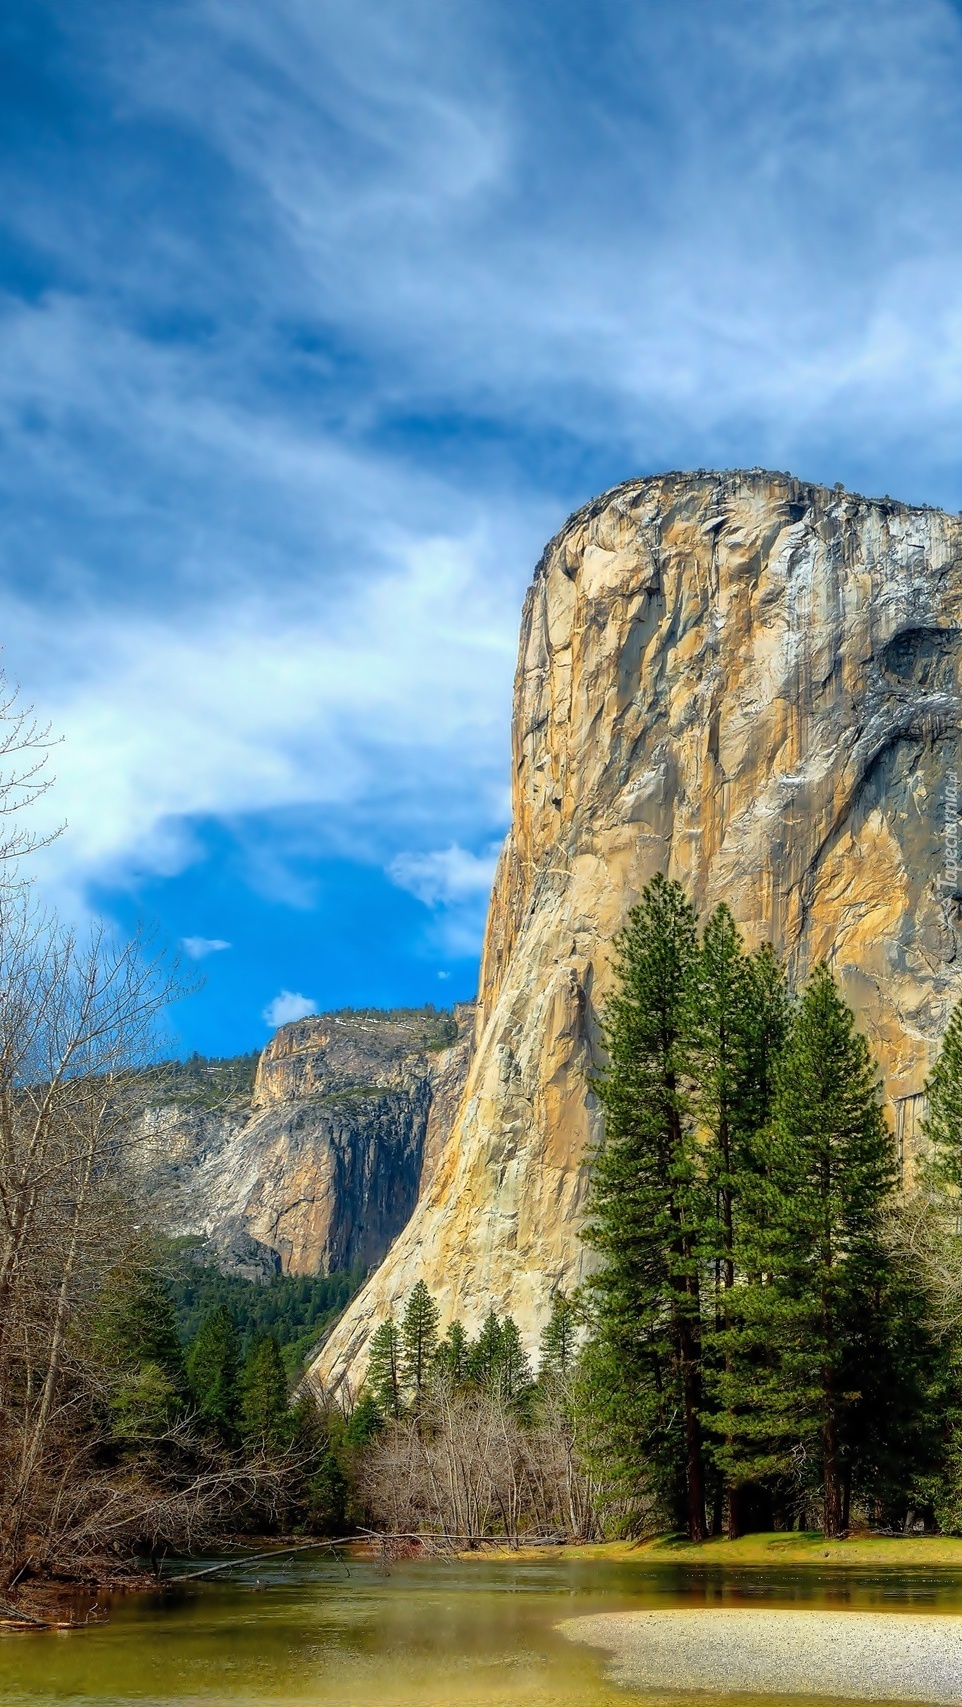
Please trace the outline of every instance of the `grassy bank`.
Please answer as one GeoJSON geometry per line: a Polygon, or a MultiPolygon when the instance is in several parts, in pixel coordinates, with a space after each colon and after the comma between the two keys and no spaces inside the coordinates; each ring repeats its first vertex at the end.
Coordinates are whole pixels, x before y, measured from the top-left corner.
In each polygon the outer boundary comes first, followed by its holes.
{"type": "Polygon", "coordinates": [[[864,1536],[827,1542],[818,1532],[782,1532],[747,1535],[735,1541],[715,1539],[699,1544],[663,1537],[637,1542],[626,1541],[517,1549],[488,1549],[464,1557],[514,1559],[573,1559],[636,1563],[640,1565],[685,1564],[756,1568],[792,1566],[905,1570],[927,1568],[962,1570],[962,1538],[933,1536],[896,1537],[864,1536]]]}

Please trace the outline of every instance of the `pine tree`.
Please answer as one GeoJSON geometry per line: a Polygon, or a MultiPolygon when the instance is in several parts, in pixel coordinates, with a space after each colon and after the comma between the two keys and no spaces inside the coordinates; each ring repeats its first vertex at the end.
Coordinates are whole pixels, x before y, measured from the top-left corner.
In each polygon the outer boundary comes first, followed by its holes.
{"type": "Polygon", "coordinates": [[[218,1432],[225,1442],[232,1443],[236,1440],[238,1416],[238,1377],[240,1362],[240,1340],[234,1317],[225,1305],[219,1305],[205,1316],[187,1352],[187,1373],[192,1395],[201,1418],[218,1432]]]}
{"type": "Polygon", "coordinates": [[[280,1350],[273,1335],[254,1336],[243,1365],[238,1382],[240,1432],[246,1441],[269,1447],[277,1447],[290,1443],[292,1418],[289,1406],[288,1383],[280,1350]]]}
{"type": "Polygon", "coordinates": [[[354,1448],[363,1448],[376,1436],[382,1427],[383,1415],[375,1397],[369,1387],[363,1387],[345,1424],[344,1434],[347,1445],[354,1448]]]}
{"type": "Polygon", "coordinates": [[[469,1347],[467,1337],[461,1323],[455,1319],[450,1325],[435,1354],[435,1371],[453,1388],[459,1388],[468,1380],[469,1347]]]}
{"type": "Polygon", "coordinates": [[[111,1406],[117,1434],[142,1437],[163,1432],[185,1409],[189,1394],[182,1347],[177,1332],[172,1297],[164,1276],[149,1264],[139,1263],[118,1265],[109,1276],[94,1319],[92,1337],[99,1354],[112,1376],[111,1406]]]}
{"type": "Polygon", "coordinates": [[[419,1280],[412,1291],[405,1310],[400,1329],[401,1349],[399,1371],[402,1387],[414,1389],[415,1404],[419,1407],[438,1348],[438,1327],[440,1312],[423,1280],[419,1280]]]}
{"type": "Polygon", "coordinates": [[[376,1328],[370,1339],[366,1384],[373,1396],[382,1415],[397,1418],[401,1416],[401,1337],[394,1319],[390,1318],[376,1328]]]}
{"type": "MultiPolygon", "coordinates": [[[[738,1272],[737,1249],[751,1211],[754,1184],[760,1165],[761,1133],[771,1113],[774,1067],[784,1045],[788,1022],[788,1005],[781,968],[769,947],[747,957],[729,909],[721,904],[706,923],[693,979],[692,1071],[696,1082],[694,1106],[703,1133],[703,1158],[707,1184],[714,1197],[714,1218],[706,1222],[704,1258],[714,1277],[714,1321],[703,1324],[706,1427],[717,1435],[719,1419],[713,1414],[723,1393],[728,1393],[739,1350],[735,1322],[739,1309],[735,1289],[746,1277],[738,1272]]],[[[716,1467],[723,1469],[724,1483],[715,1483],[715,1528],[720,1521],[723,1501],[727,1493],[729,1537],[740,1535],[749,1514],[751,1490],[732,1472],[735,1462],[729,1440],[727,1448],[712,1452],[716,1467]]]]}
{"type": "Polygon", "coordinates": [[[477,1339],[469,1348],[467,1359],[467,1377],[476,1386],[483,1389],[490,1389],[497,1385],[502,1349],[502,1330],[496,1312],[492,1309],[487,1316],[477,1339]]]}
{"type": "Polygon", "coordinates": [[[539,1352],[539,1382],[546,1387],[564,1388],[572,1378],[576,1356],[577,1332],[577,1314],[573,1303],[563,1291],[559,1290],[552,1295],[551,1317],[541,1333],[539,1352]]]}
{"type": "Polygon", "coordinates": [[[617,988],[603,1019],[610,1068],[597,1086],[606,1114],[605,1140],[596,1158],[586,1238],[602,1256],[593,1284],[602,1347],[595,1362],[615,1388],[603,1396],[608,1416],[615,1406],[629,1422],[618,1422],[624,1438],[647,1441],[647,1469],[667,1507],[695,1541],[705,1536],[705,1456],[702,1436],[701,1277],[705,1231],[713,1206],[704,1184],[689,1093],[692,1043],[692,988],[696,958],[695,916],[679,884],[658,876],[649,884],[616,944],[617,988]]]}
{"type": "Polygon", "coordinates": [[[892,1141],[880,1107],[874,1064],[826,965],[819,965],[808,982],[776,1073],[773,1117],[752,1217],[741,1253],[749,1283],[738,1290],[742,1320],[742,1359],[728,1390],[728,1438],[755,1472],[787,1475],[799,1449],[817,1462],[820,1471],[825,1534],[839,1535],[847,1520],[847,1496],[867,1422],[868,1396],[887,1328],[881,1307],[892,1273],[884,1236],[883,1216],[896,1182],[892,1141]],[[754,1362],[743,1354],[754,1344],[754,1362]]]}
{"type": "Polygon", "coordinates": [[[707,921],[694,967],[691,1063],[698,1082],[693,1104],[696,1116],[711,1138],[706,1150],[709,1184],[714,1193],[718,1225],[706,1254],[715,1263],[720,1289],[727,1291],[735,1285],[734,1204],[743,1163],[741,1149],[745,1138],[742,1097],[745,1075],[745,1043],[751,987],[740,937],[729,909],[721,904],[707,921]]]}
{"type": "Polygon", "coordinates": [[[523,1405],[530,1396],[533,1384],[530,1363],[523,1346],[518,1328],[513,1318],[507,1315],[502,1322],[500,1332],[500,1346],[495,1367],[495,1379],[497,1387],[503,1398],[515,1406],[523,1405]]]}
{"type": "Polygon", "coordinates": [[[958,1192],[962,1191],[962,1001],[954,1008],[942,1041],[940,1053],[926,1083],[927,1109],[922,1131],[932,1147],[931,1163],[937,1182],[948,1186],[958,1192]]]}
{"type": "Polygon", "coordinates": [[[769,944],[747,956],[746,969],[749,988],[742,1038],[744,1054],[742,1082],[739,1093],[741,1130],[744,1144],[743,1156],[749,1174],[757,1175],[762,1165],[758,1153],[759,1135],[764,1133],[770,1121],[774,1099],[776,1076],[792,1022],[792,1009],[786,985],[784,967],[769,944]]]}

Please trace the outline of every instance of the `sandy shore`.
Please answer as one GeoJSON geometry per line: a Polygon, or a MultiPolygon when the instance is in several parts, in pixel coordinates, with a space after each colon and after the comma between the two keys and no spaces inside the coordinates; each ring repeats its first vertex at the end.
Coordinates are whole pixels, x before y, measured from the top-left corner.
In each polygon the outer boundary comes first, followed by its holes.
{"type": "Polygon", "coordinates": [[[601,1614],[567,1621],[558,1627],[570,1639],[606,1649],[613,1656],[613,1674],[622,1684],[653,1691],[740,1691],[771,1695],[802,1695],[962,1704],[962,1617],[891,1613],[724,1609],[681,1610],[601,1614]]]}

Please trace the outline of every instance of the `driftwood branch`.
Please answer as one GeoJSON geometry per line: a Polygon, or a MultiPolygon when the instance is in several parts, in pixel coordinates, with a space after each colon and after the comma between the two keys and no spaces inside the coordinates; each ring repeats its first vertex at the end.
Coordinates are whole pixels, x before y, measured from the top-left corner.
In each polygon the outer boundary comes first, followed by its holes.
{"type": "MultiPolygon", "coordinates": [[[[350,1536],[302,1542],[253,1554],[244,1554],[175,1576],[163,1578],[163,1586],[181,1585],[252,1564],[310,1551],[334,1550],[359,1542],[377,1543],[382,1546],[401,1542],[421,1545],[440,1544],[450,1547],[459,1544],[473,1546],[504,1547],[506,1538],[502,1536],[447,1532],[408,1531],[386,1532],[362,1528],[350,1536]]],[[[521,1538],[519,1544],[525,1546],[556,1545],[565,1538],[557,1535],[545,1536],[540,1534],[521,1538]]]]}
{"type": "Polygon", "coordinates": [[[164,1586],[187,1583],[225,1571],[254,1563],[307,1551],[330,1550],[346,1545],[357,1536],[299,1543],[254,1554],[246,1554],[186,1573],[163,1579],[164,1586]]]}
{"type": "MultiPolygon", "coordinates": [[[[61,1620],[39,1617],[0,1599],[0,1621],[32,1628],[67,1630],[79,1630],[91,1627],[91,1620],[61,1620]]],[[[103,1622],[97,1619],[96,1623],[103,1622]]]]}

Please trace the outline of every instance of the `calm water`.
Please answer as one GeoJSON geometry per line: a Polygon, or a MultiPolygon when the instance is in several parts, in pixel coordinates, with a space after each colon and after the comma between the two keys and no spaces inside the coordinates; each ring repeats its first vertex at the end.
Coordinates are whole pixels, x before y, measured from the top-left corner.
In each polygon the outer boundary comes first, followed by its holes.
{"type": "Polygon", "coordinates": [[[706,1570],[597,1563],[409,1563],[382,1572],[375,1564],[296,1561],[235,1572],[232,1580],[153,1597],[129,1596],[112,1602],[109,1623],[77,1633],[5,1634],[0,1640],[0,1702],[13,1704],[74,1703],[95,1707],[131,1702],[190,1707],[257,1707],[261,1703],[310,1702],[322,1707],[613,1707],[644,1699],[606,1680],[604,1655],[564,1640],[552,1626],[580,1613],[650,1606],[743,1604],[962,1612],[962,1576],[946,1573],[906,1577],[706,1570]]]}

